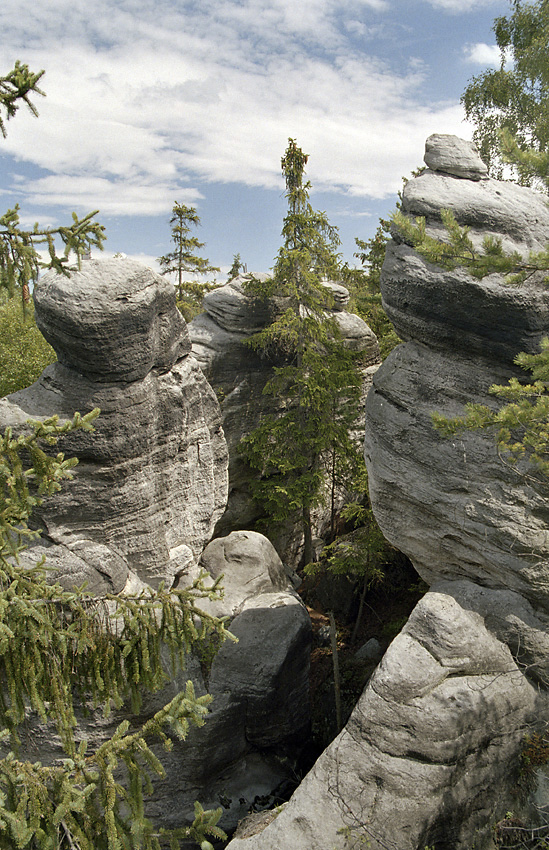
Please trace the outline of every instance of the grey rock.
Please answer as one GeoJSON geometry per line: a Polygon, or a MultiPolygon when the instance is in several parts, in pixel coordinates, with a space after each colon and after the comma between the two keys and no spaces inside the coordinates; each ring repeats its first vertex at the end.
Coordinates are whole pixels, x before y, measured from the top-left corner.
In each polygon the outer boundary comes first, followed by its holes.
{"type": "Polygon", "coordinates": [[[244,605],[251,597],[267,592],[289,590],[291,586],[283,565],[271,542],[264,536],[255,531],[235,531],[223,538],[217,538],[209,543],[200,557],[199,567],[208,572],[215,580],[223,575],[223,599],[215,603],[211,603],[204,608],[217,616],[234,616],[242,610],[244,605]]]}
{"type": "Polygon", "coordinates": [[[50,579],[54,583],[59,584],[66,590],[71,591],[84,585],[86,592],[94,596],[122,593],[128,586],[130,578],[130,571],[127,560],[117,551],[105,545],[86,539],[70,539],[67,545],[55,544],[46,538],[43,537],[30,541],[18,560],[22,567],[30,569],[44,558],[50,579]]]}
{"type": "Polygon", "coordinates": [[[479,249],[485,236],[492,236],[501,240],[504,251],[516,250],[525,256],[529,250],[540,250],[545,247],[549,214],[545,196],[515,184],[489,179],[478,182],[467,180],[457,180],[447,175],[427,171],[417,178],[408,181],[403,191],[402,211],[411,216],[425,216],[428,232],[435,236],[442,236],[443,230],[440,215],[441,208],[452,211],[460,225],[471,227],[470,238],[479,249]]]}
{"type": "Polygon", "coordinates": [[[360,647],[354,655],[354,658],[359,661],[376,661],[380,659],[383,653],[380,642],[375,638],[370,638],[367,642],[360,647]]]}
{"type": "Polygon", "coordinates": [[[36,320],[39,328],[55,350],[60,362],[97,381],[133,381],[145,378],[152,370],[167,371],[179,359],[190,353],[190,342],[184,320],[174,306],[173,289],[166,280],[141,264],[131,260],[90,260],[83,263],[81,270],[68,277],[51,272],[45,274],[35,288],[36,320]]]}
{"type": "MultiPolygon", "coordinates": [[[[62,361],[48,367],[33,386],[0,400],[0,426],[23,424],[29,417],[43,418],[56,414],[68,418],[100,406],[101,412],[92,434],[80,431],[63,438],[61,446],[66,455],[80,458],[73,481],[36,513],[48,541],[68,547],[82,538],[107,547],[126,559],[128,568],[152,585],[164,580],[169,586],[188,561],[190,551],[197,559],[225,508],[227,492],[227,451],[217,399],[190,351],[187,328],[175,306],[173,286],[161,276],[130,260],[115,260],[83,262],[82,272],[72,274],[69,285],[64,275],[46,275],[35,288],[36,318],[62,361]]],[[[91,560],[89,582],[96,582],[97,564],[91,560]]]]}
{"type": "Polygon", "coordinates": [[[465,402],[491,403],[488,388],[494,383],[504,383],[510,368],[482,358],[439,351],[411,341],[393,351],[376,374],[367,403],[366,450],[370,490],[377,520],[388,539],[410,557],[421,576],[430,584],[443,577],[466,577],[486,587],[512,590],[549,614],[549,508],[545,492],[533,481],[522,480],[515,470],[503,464],[497,453],[492,433],[466,432],[452,439],[441,438],[433,428],[431,415],[435,410],[449,417],[462,413],[465,402]]]}
{"type": "Polygon", "coordinates": [[[232,839],[229,850],[308,850],[312,847],[353,848],[360,837],[369,841],[373,850],[417,850],[436,843],[458,847],[468,847],[471,833],[479,841],[490,837],[492,818],[496,818],[506,803],[498,798],[508,778],[508,765],[519,753],[524,725],[534,717],[538,702],[537,691],[520,672],[509,650],[485,628],[482,615],[468,604],[462,608],[458,593],[431,592],[419,603],[402,633],[395,638],[366,688],[342,733],[329,746],[275,820],[252,838],[232,839]],[[349,828],[347,840],[339,831],[349,828]]]}
{"type": "MultiPolygon", "coordinates": [[[[493,846],[492,825],[510,809],[517,812],[516,779],[524,731],[549,722],[548,674],[549,594],[549,512],[546,490],[521,462],[515,470],[500,460],[491,433],[470,432],[445,440],[433,429],[431,414],[459,415],[466,401],[495,404],[488,387],[518,373],[513,361],[519,350],[534,352],[549,330],[548,291],[535,276],[519,288],[511,288],[496,274],[478,282],[462,271],[446,272],[428,264],[395,234],[382,271],[382,293],[386,310],[404,344],[396,348],[377,371],[367,400],[365,447],[372,506],[385,537],[409,557],[430,588],[382,659],[341,735],[325,751],[278,817],[257,836],[232,840],[229,850],[308,850],[312,847],[349,848],[364,839],[374,850],[422,850],[427,846],[487,850],[493,846]]],[[[440,208],[452,209],[459,223],[470,227],[473,244],[480,245],[486,234],[501,238],[504,248],[526,254],[549,243],[549,216],[546,199],[527,189],[485,178],[467,145],[430,140],[428,160],[431,170],[407,183],[402,208],[409,215],[425,215],[429,234],[441,235],[440,208]]],[[[547,805],[540,776],[536,801],[547,805]]]]}
{"type": "Polygon", "coordinates": [[[333,299],[333,310],[338,312],[346,309],[350,296],[349,292],[344,286],[333,281],[324,281],[325,288],[329,290],[333,299]]]}
{"type": "Polygon", "coordinates": [[[247,336],[257,332],[269,322],[271,314],[271,306],[254,300],[252,310],[250,305],[252,300],[245,292],[245,284],[251,277],[263,281],[268,279],[269,275],[262,273],[251,275],[241,275],[226,284],[215,289],[205,295],[203,303],[204,310],[216,323],[220,327],[227,331],[241,333],[247,336]]]}
{"type": "Polygon", "coordinates": [[[432,170],[472,180],[479,180],[488,175],[488,169],[486,165],[481,159],[474,143],[449,134],[434,134],[429,136],[426,142],[424,160],[427,166],[432,170]]]}

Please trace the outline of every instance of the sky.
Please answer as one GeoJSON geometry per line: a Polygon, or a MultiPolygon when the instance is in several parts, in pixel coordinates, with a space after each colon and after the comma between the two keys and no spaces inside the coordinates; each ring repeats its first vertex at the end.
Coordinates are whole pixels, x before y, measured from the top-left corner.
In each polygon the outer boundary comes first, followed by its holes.
{"type": "Polygon", "coordinates": [[[171,250],[169,219],[174,202],[195,207],[202,222],[193,234],[206,243],[200,254],[226,273],[236,252],[251,272],[269,271],[275,261],[286,205],[280,161],[291,136],[309,156],[307,170],[313,207],[326,211],[331,224],[339,228],[344,259],[352,263],[356,237],[367,239],[374,235],[380,216],[387,217],[395,206],[402,179],[422,163],[425,140],[431,133],[451,133],[471,139],[473,128],[465,123],[459,98],[471,77],[499,62],[492,27],[494,17],[511,12],[508,0],[145,0],[2,0],[0,7],[0,75],[11,69],[16,59],[45,74],[40,84],[47,97],[35,97],[39,119],[23,107],[7,125],[8,138],[0,143],[0,212],[19,204],[23,223],[54,226],[70,223],[72,210],[81,215],[96,209],[106,230],[105,256],[121,252],[158,269],[155,259],[171,250]]]}

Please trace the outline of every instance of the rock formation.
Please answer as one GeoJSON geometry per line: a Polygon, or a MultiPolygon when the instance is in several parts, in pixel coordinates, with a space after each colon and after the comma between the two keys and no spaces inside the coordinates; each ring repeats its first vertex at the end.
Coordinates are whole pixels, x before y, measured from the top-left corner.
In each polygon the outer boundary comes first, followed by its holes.
{"type": "MultiPolygon", "coordinates": [[[[519,351],[537,352],[541,337],[549,332],[549,292],[535,276],[516,289],[494,274],[480,281],[459,270],[445,271],[429,264],[395,234],[388,248],[382,275],[383,304],[403,342],[378,369],[367,402],[365,447],[374,512],[386,537],[408,556],[430,588],[389,648],[341,734],[324,753],[279,816],[257,836],[232,840],[229,850],[302,850],[367,846],[375,850],[423,850],[427,845],[446,850],[493,847],[492,827],[509,810],[549,820],[549,799],[538,794],[539,809],[533,814],[519,793],[520,753],[525,732],[549,720],[547,689],[549,678],[549,512],[545,489],[499,459],[491,435],[474,431],[446,441],[432,427],[431,412],[455,416],[468,400],[494,404],[487,388],[518,372],[512,360],[519,351]]],[[[402,210],[409,216],[425,215],[429,233],[441,235],[440,208],[450,208],[478,245],[487,233],[500,237],[505,248],[526,253],[549,242],[549,212],[545,198],[527,189],[490,179],[473,146],[454,137],[436,136],[428,139],[426,161],[430,168],[404,187],[402,210]]]]}
{"type": "MultiPolygon", "coordinates": [[[[229,498],[226,512],[216,525],[216,534],[225,534],[232,529],[250,527],[261,513],[249,496],[248,484],[250,471],[238,456],[238,446],[242,438],[257,426],[262,415],[276,411],[276,399],[262,395],[263,387],[272,375],[273,363],[255,353],[246,343],[250,336],[264,327],[272,320],[271,313],[284,306],[282,299],[274,299],[266,305],[260,305],[247,296],[245,290],[246,275],[242,275],[227,284],[207,294],[203,301],[204,311],[189,324],[193,353],[219,398],[223,415],[223,425],[229,449],[229,498]]],[[[330,289],[334,304],[331,314],[339,326],[344,343],[352,350],[364,352],[365,394],[371,383],[371,376],[380,361],[377,339],[366,323],[357,316],[346,311],[349,295],[346,287],[326,281],[326,287],[330,289]]],[[[296,535],[290,530],[275,543],[285,560],[295,563],[296,535]]],[[[316,517],[316,533],[321,534],[325,518],[322,510],[316,517]]]]}
{"type": "MultiPolygon", "coordinates": [[[[183,743],[176,741],[170,756],[158,753],[167,769],[167,778],[156,785],[150,813],[166,825],[182,825],[196,798],[215,808],[222,802],[226,810],[222,825],[232,827],[258,796],[270,793],[291,771],[276,759],[276,748],[303,738],[308,722],[308,673],[310,622],[306,609],[290,588],[280,558],[263,536],[243,531],[205,547],[226,504],[228,456],[217,399],[192,355],[187,326],[176,308],[173,287],[167,280],[132,260],[83,261],[82,270],[67,277],[48,272],[40,281],[34,293],[37,323],[58,354],[59,361],[46,369],[33,386],[0,400],[0,427],[22,428],[28,418],[67,417],[101,407],[93,434],[79,431],[64,437],[60,446],[67,456],[79,457],[74,479],[43,505],[37,517],[43,535],[21,557],[23,564],[34,565],[43,555],[58,581],[69,590],[86,582],[90,594],[130,592],[164,581],[168,587],[193,580],[200,565],[215,578],[223,571],[226,597],[220,610],[240,642],[224,644],[210,668],[198,656],[189,658],[188,668],[161,693],[146,698],[143,716],[154,714],[191,677],[198,693],[210,692],[214,698],[211,717],[183,743]]],[[[44,761],[60,756],[52,729],[40,727],[32,730],[33,750],[44,761]]],[[[98,716],[82,720],[82,733],[95,742],[112,733],[122,716],[107,721],[98,716]]]]}
{"type": "Polygon", "coordinates": [[[67,277],[50,273],[43,277],[35,290],[36,320],[41,331],[57,352],[58,362],[48,367],[34,385],[0,401],[0,425],[23,423],[28,417],[67,416],[99,407],[102,411],[93,434],[78,432],[62,440],[63,452],[81,459],[72,484],[43,506],[37,519],[45,530],[44,543],[67,547],[75,557],[90,561],[89,581],[107,581],[115,592],[124,587],[120,554],[137,577],[149,583],[169,582],[202,550],[225,506],[227,489],[227,452],[217,400],[192,355],[186,324],[175,307],[173,293],[168,282],[132,260],[85,261],[80,272],[67,277]],[[107,546],[115,552],[107,569],[103,555],[94,556],[98,546],[107,546]]]}

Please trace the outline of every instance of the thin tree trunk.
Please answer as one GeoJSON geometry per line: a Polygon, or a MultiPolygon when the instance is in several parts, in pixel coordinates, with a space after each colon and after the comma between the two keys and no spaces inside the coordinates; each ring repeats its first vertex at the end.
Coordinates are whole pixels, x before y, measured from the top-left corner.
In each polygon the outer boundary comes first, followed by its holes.
{"type": "Polygon", "coordinates": [[[329,614],[330,626],[330,637],[333,661],[334,681],[334,688],[336,715],[336,734],[340,733],[342,726],[341,693],[340,682],[339,665],[337,643],[337,634],[334,614],[330,610],[329,614]]]}
{"type": "Polygon", "coordinates": [[[360,596],[359,607],[351,637],[351,645],[354,645],[362,619],[365,602],[365,597],[368,589],[369,581],[369,556],[368,559],[368,569],[364,577],[363,584],[360,596]]]}
{"type": "Polygon", "coordinates": [[[303,530],[304,536],[304,547],[303,558],[305,567],[308,564],[313,562],[314,556],[312,538],[312,528],[310,508],[304,505],[302,509],[303,530]]]}
{"type": "Polygon", "coordinates": [[[330,542],[335,541],[335,531],[336,521],[335,517],[336,513],[335,509],[336,471],[336,455],[335,448],[332,452],[331,488],[331,506],[330,529],[330,542]]]}

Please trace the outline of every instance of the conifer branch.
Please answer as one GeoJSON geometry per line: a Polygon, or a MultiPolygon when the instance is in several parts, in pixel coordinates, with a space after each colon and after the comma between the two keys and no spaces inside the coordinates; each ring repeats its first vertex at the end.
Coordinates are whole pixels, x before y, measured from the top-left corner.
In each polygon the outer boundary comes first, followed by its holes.
{"type": "Polygon", "coordinates": [[[102,706],[105,715],[129,698],[134,712],[141,705],[141,689],[157,690],[169,679],[162,662],[162,646],[169,647],[173,671],[182,667],[194,644],[215,634],[218,642],[230,636],[223,621],[200,610],[200,599],[220,597],[219,579],[207,588],[201,575],[190,588],[172,591],[150,589],[138,596],[93,598],[82,588],[71,592],[49,582],[46,562],[24,570],[17,561],[26,539],[36,534],[26,524],[33,508],[70,478],[76,461],[50,452],[63,435],[78,429],[92,430],[98,409],[61,424],[56,416],[44,421],[29,421],[27,433],[15,437],[9,427],[0,440],[0,478],[2,485],[0,503],[0,728],[4,727],[3,738],[10,737],[14,750],[0,760],[0,829],[12,846],[41,850],[59,850],[68,846],[84,850],[159,850],[162,835],[175,847],[180,840],[196,839],[206,847],[207,835],[225,837],[216,825],[221,813],[198,810],[193,824],[170,833],[159,833],[145,815],[144,796],[152,790],[152,777],[165,775],[162,765],[149,743],[160,740],[167,750],[173,743],[163,727],[168,726],[174,736],[185,739],[190,725],[202,726],[208,713],[209,695],[197,697],[191,682],[137,731],[129,733],[128,721],[122,722],[112,737],[88,754],[85,740],[77,746],[74,736],[77,702],[82,711],[102,706]],[[33,711],[45,723],[54,722],[66,755],[61,765],[46,766],[18,759],[19,727],[33,711]]]}
{"type": "Polygon", "coordinates": [[[16,61],[13,69],[7,74],[0,77],[0,132],[5,139],[7,133],[4,121],[12,118],[20,107],[18,101],[23,101],[34,116],[38,116],[38,111],[30,99],[31,93],[42,96],[46,94],[37,86],[44,73],[43,69],[37,73],[31,72],[26,64],[16,61]]]}

